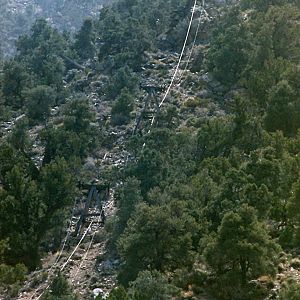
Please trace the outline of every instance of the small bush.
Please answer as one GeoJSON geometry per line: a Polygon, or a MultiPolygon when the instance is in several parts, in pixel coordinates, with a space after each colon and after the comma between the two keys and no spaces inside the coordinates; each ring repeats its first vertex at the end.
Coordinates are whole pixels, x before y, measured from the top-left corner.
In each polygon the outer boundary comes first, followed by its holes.
{"type": "Polygon", "coordinates": [[[280,290],[279,295],[279,300],[299,300],[300,298],[300,284],[299,284],[293,280],[289,280],[284,284],[280,290]]]}
{"type": "Polygon", "coordinates": [[[19,264],[14,267],[3,264],[0,264],[0,285],[1,283],[4,284],[11,285],[18,282],[22,282],[26,279],[25,278],[27,272],[27,268],[23,264],[19,264]]]}
{"type": "Polygon", "coordinates": [[[296,269],[300,269],[300,259],[299,258],[295,258],[291,260],[290,265],[292,267],[296,269]]]}
{"type": "Polygon", "coordinates": [[[196,98],[189,98],[185,101],[184,106],[188,108],[193,108],[193,109],[199,106],[200,104],[200,99],[196,98]]]}
{"type": "Polygon", "coordinates": [[[133,110],[134,104],[134,99],[132,95],[129,90],[125,88],[121,92],[119,96],[118,96],[114,105],[111,112],[112,116],[112,124],[115,125],[120,125],[127,124],[130,120],[131,116],[130,115],[133,110]]]}

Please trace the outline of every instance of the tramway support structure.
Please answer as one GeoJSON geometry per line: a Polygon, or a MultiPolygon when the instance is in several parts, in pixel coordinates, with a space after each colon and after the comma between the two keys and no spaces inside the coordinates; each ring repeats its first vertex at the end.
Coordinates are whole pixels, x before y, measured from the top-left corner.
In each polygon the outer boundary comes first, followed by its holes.
{"type": "Polygon", "coordinates": [[[141,111],[136,120],[136,122],[132,133],[134,136],[137,132],[137,131],[141,129],[141,124],[144,119],[148,119],[147,120],[151,119],[153,115],[153,111],[150,111],[149,107],[152,100],[155,104],[155,115],[159,115],[160,111],[159,102],[157,97],[156,96],[156,95],[163,90],[160,86],[153,84],[149,83],[147,84],[141,85],[141,88],[145,90],[147,94],[144,100],[144,105],[141,111]]]}
{"type": "Polygon", "coordinates": [[[83,209],[82,209],[77,213],[80,217],[77,223],[75,231],[75,237],[80,233],[82,227],[85,223],[88,217],[100,217],[101,223],[104,224],[106,217],[103,208],[103,203],[107,201],[109,197],[110,191],[110,184],[84,184],[80,183],[80,187],[84,189],[89,189],[88,196],[83,209]],[[91,208],[93,208],[93,212],[89,212],[91,208]]]}

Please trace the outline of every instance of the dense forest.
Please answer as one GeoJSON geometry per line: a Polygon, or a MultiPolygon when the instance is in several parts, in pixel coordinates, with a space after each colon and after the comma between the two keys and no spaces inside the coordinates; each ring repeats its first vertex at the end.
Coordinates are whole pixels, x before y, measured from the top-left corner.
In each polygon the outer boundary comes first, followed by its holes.
{"type": "Polygon", "coordinates": [[[192,0],[119,0],[102,9],[99,17],[86,19],[75,35],[60,32],[43,19],[38,19],[27,34],[21,35],[16,43],[17,53],[13,58],[1,60],[0,95],[1,141],[0,146],[0,299],[30,299],[18,297],[26,281],[35,270],[42,269],[44,256],[59,251],[74,201],[81,193],[79,182],[101,181],[111,183],[115,211],[107,219],[100,238],[105,242],[106,253],[117,261],[115,282],[109,294],[94,296],[88,285],[84,295],[78,294],[69,276],[60,269],[50,278],[45,270],[41,281],[48,279],[49,285],[40,298],[44,300],[91,299],[128,300],[201,299],[247,300],[272,299],[300,299],[300,89],[299,83],[300,35],[300,1],[288,0],[255,0],[199,2],[194,10],[192,0]],[[187,48],[175,82],[171,81],[188,29],[187,48]],[[120,162],[105,166],[102,159],[104,153],[116,153],[120,162]],[[165,94],[170,82],[173,86],[169,93],[165,94]],[[91,166],[91,159],[98,162],[91,166]]]}

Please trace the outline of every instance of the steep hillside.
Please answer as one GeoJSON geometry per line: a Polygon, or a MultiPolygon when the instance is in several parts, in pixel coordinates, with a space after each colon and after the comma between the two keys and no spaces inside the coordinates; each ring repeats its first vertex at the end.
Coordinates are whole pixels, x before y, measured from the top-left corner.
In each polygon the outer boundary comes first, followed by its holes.
{"type": "Polygon", "coordinates": [[[36,21],[28,34],[18,41],[19,52],[13,59],[1,62],[0,136],[0,298],[26,300],[104,299],[115,300],[243,300],[300,299],[299,221],[300,217],[300,90],[299,86],[300,30],[300,9],[298,1],[290,0],[221,1],[169,0],[119,0],[101,11],[101,16],[86,20],[71,40],[44,20],[36,21]]]}

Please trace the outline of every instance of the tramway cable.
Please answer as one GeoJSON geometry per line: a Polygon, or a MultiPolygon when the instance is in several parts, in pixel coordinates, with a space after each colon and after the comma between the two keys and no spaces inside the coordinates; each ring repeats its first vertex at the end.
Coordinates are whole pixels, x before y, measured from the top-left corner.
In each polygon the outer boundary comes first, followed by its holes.
{"type": "MultiPolygon", "coordinates": [[[[61,266],[60,271],[61,273],[69,263],[81,244],[95,221],[93,220],[92,220],[87,228],[76,246],[70,255],[65,263],[61,266]]],[[[54,264],[56,265],[58,262],[62,254],[68,239],[70,235],[70,231],[71,227],[72,219],[73,218],[76,204],[76,197],[74,203],[73,208],[72,215],[69,226],[69,229],[66,237],[59,255],[54,264]]],[[[35,300],[39,300],[42,296],[49,288],[51,284],[49,283],[43,291],[35,300]]],[[[85,259],[93,241],[97,230],[95,230],[87,252],[83,259],[85,260],[85,259]]],[[[104,211],[102,204],[98,220],[100,221],[103,215],[104,211]]],[[[33,295],[32,295],[30,299],[33,299],[37,292],[37,289],[33,295]]],[[[107,157],[107,153],[106,153],[103,159],[105,160],[107,157]]],[[[49,269],[51,270],[55,267],[53,266],[49,269]]],[[[79,270],[77,270],[76,274],[77,276],[77,274],[79,270]]],[[[83,263],[81,263],[80,268],[82,264],[83,263]]],[[[91,197],[93,196],[92,194],[91,197]]]]}
{"type": "MultiPolygon", "coordinates": [[[[84,239],[91,227],[94,221],[95,220],[92,220],[78,243],[75,248],[72,252],[70,256],[69,256],[67,260],[60,269],[60,272],[62,272],[68,264],[75,253],[78,249],[80,245],[84,239]]],[[[49,288],[51,284],[48,284],[41,294],[35,299],[38,300],[43,296],[43,295],[49,288]]]]}
{"type": "MultiPolygon", "coordinates": [[[[179,58],[178,62],[175,68],[175,70],[170,83],[161,101],[158,105],[158,109],[163,105],[170,92],[172,88],[178,72],[187,44],[188,39],[190,34],[192,23],[194,19],[195,11],[197,4],[197,0],[195,0],[194,3],[187,31],[181,52],[179,58]]],[[[61,273],[69,263],[83,241],[91,228],[95,220],[92,220],[87,228],[76,246],[72,252],[69,256],[66,262],[61,266],[60,271],[61,273]]],[[[87,250],[76,272],[75,277],[76,277],[82,266],[86,258],[94,240],[96,230],[93,234],[87,250]]],[[[68,229],[68,232],[59,255],[54,264],[56,265],[60,258],[70,235],[68,229]]],[[[48,284],[41,294],[38,296],[36,300],[39,300],[42,296],[49,288],[51,284],[48,284]]],[[[151,121],[151,127],[153,126],[155,119],[155,114],[151,121]]],[[[103,210],[102,206],[101,212],[99,218],[101,218],[101,214],[103,210]]],[[[193,44],[194,45],[197,37],[195,37],[193,44]]],[[[199,23],[197,27],[200,27],[199,23]]],[[[197,32],[200,30],[197,28],[197,32]]],[[[192,54],[190,52],[190,57],[192,54]]],[[[50,270],[53,268],[52,266],[50,270]]],[[[143,146],[144,147],[145,143],[143,146]]],[[[73,218],[73,213],[72,216],[73,218]]]]}
{"type": "MultiPolygon", "coordinates": [[[[56,266],[58,263],[61,257],[67,243],[68,239],[69,239],[72,225],[72,221],[74,214],[77,200],[76,197],[73,204],[72,213],[70,219],[69,218],[69,223],[66,235],[63,241],[63,243],[58,256],[55,261],[51,266],[48,272],[49,272],[50,277],[52,275],[51,272],[56,266]]],[[[31,295],[30,300],[33,299],[36,294],[38,290],[39,289],[36,289],[32,296],[31,295]]],[[[37,299],[39,299],[38,297],[37,299]]]]}
{"type": "MultiPolygon", "coordinates": [[[[95,230],[92,236],[91,240],[84,256],[81,260],[81,262],[75,274],[75,279],[78,274],[83,264],[87,257],[93,243],[95,236],[97,232],[97,230],[95,230]]],[[[98,219],[99,224],[101,222],[102,212],[104,212],[103,206],[102,208],[98,219]]],[[[100,226],[101,225],[98,225],[98,229],[100,226]]],[[[111,200],[110,204],[112,202],[111,200]]]]}
{"type": "Polygon", "coordinates": [[[194,18],[195,10],[197,4],[197,0],[195,0],[194,5],[192,9],[192,12],[188,28],[184,43],[182,49],[177,65],[170,84],[162,100],[159,105],[159,107],[161,107],[169,94],[169,92],[170,92],[177,74],[184,54],[188,39],[191,29],[192,23],[194,18]]]}
{"type": "MultiPolygon", "coordinates": [[[[186,35],[182,49],[178,62],[175,68],[175,70],[170,83],[163,97],[163,98],[159,104],[158,107],[159,108],[162,106],[170,92],[176,77],[182,60],[186,47],[187,43],[190,33],[192,24],[194,17],[195,11],[197,4],[197,0],[195,0],[194,3],[192,10],[191,16],[188,27],[186,35]]],[[[151,128],[154,124],[155,120],[155,115],[154,115],[151,121],[151,128]]]]}
{"type": "Polygon", "coordinates": [[[177,84],[179,85],[181,84],[181,80],[183,75],[186,71],[190,62],[192,56],[196,43],[199,32],[200,27],[203,15],[207,15],[207,13],[204,8],[205,2],[204,0],[203,1],[201,6],[200,15],[198,21],[198,22],[197,26],[196,31],[192,45],[191,50],[190,50],[188,58],[185,64],[184,70],[181,73],[178,80],[179,83],[177,84]]]}

